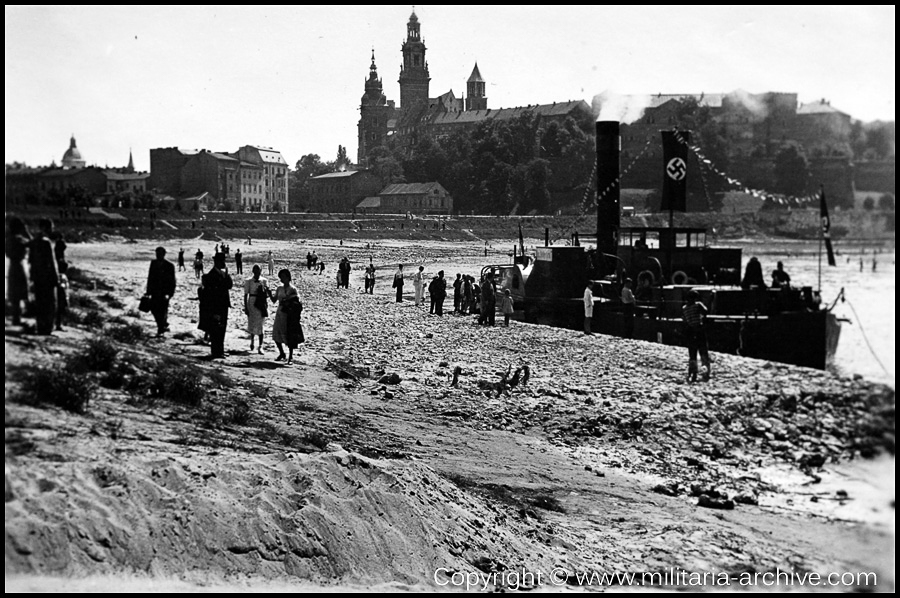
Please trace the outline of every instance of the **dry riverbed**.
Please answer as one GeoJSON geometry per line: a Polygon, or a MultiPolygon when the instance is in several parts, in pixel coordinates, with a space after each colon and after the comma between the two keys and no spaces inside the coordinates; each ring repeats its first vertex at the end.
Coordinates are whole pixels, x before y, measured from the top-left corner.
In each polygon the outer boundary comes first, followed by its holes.
{"type": "MultiPolygon", "coordinates": [[[[395,304],[390,282],[397,263],[426,266],[426,273],[476,274],[484,260],[484,243],[328,242],[229,241],[245,254],[245,274],[272,249],[279,267],[290,267],[299,283],[307,340],[292,367],[277,361],[270,339],[263,357],[250,352],[243,313],[232,308],[224,361],[210,361],[197,326],[196,280],[191,270],[181,273],[170,316],[172,332],[166,339],[151,338],[152,318],[135,310],[155,243],[110,241],[70,245],[75,323],[48,339],[6,326],[6,571],[23,589],[54,588],[37,574],[151,584],[172,580],[193,587],[251,587],[279,583],[351,588],[420,589],[450,586],[478,575],[486,587],[625,585],[628,579],[583,578],[585,574],[678,573],[701,575],[709,589],[781,570],[799,575],[875,572],[878,586],[856,580],[849,587],[894,590],[894,486],[875,483],[894,473],[894,392],[888,387],[817,371],[716,354],[710,383],[685,384],[686,350],[523,324],[482,329],[468,316],[448,315],[430,316],[410,300],[395,304]],[[80,414],[32,400],[35,372],[64,371],[66,363],[91,386],[92,398],[80,414]],[[355,263],[349,291],[335,289],[334,268],[344,254],[355,263]],[[114,346],[116,354],[93,373],[84,347],[114,346]],[[362,268],[371,259],[379,267],[375,295],[362,295],[362,268]],[[305,253],[314,248],[327,264],[326,275],[315,276],[305,268],[305,253]],[[498,384],[506,371],[521,373],[515,386],[498,384]]],[[[184,244],[188,261],[198,246],[211,256],[215,239],[184,244]]],[[[490,249],[493,263],[507,261],[499,247],[490,249]]],[[[699,577],[680,577],[685,588],[699,577]]]]}

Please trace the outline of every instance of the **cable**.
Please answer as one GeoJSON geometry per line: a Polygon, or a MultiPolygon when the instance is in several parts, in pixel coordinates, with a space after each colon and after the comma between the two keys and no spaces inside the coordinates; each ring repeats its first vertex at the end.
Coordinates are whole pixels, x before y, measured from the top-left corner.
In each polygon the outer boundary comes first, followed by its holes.
{"type": "Polygon", "coordinates": [[[890,375],[890,374],[885,367],[875,352],[865,332],[860,319],[853,306],[851,302],[845,298],[843,299],[851,309],[859,325],[861,332],[866,343],[872,355],[878,363],[886,375],[890,375]]]}

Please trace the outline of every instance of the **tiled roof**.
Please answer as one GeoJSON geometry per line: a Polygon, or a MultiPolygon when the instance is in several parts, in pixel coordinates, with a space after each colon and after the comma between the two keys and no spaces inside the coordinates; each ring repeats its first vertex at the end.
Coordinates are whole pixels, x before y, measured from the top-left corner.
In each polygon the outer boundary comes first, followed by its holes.
{"type": "Polygon", "coordinates": [[[681,101],[687,98],[693,98],[697,100],[699,105],[705,107],[718,108],[722,106],[723,99],[727,94],[716,93],[712,94],[658,94],[650,96],[649,101],[648,108],[656,108],[671,100],[676,100],[681,101]]]}
{"type": "Polygon", "coordinates": [[[389,185],[379,193],[379,196],[391,195],[414,194],[425,194],[436,189],[446,192],[442,186],[436,182],[430,182],[426,183],[397,183],[389,185]]]}
{"type": "Polygon", "coordinates": [[[258,151],[263,161],[269,163],[275,163],[287,166],[287,163],[279,151],[267,147],[257,146],[250,146],[258,151]]]}
{"type": "Polygon", "coordinates": [[[313,180],[322,179],[339,178],[348,177],[356,174],[361,171],[348,170],[350,171],[344,171],[338,172],[328,173],[314,177],[312,176],[313,180]]]}
{"type": "Polygon", "coordinates": [[[797,114],[841,114],[845,115],[847,114],[831,106],[830,103],[823,100],[800,105],[797,110],[797,114]]]}
{"type": "Polygon", "coordinates": [[[377,208],[381,206],[381,201],[380,197],[365,197],[357,206],[357,208],[377,208]]]}
{"type": "Polygon", "coordinates": [[[489,119],[508,120],[529,112],[539,116],[563,116],[571,113],[578,108],[590,113],[590,107],[582,100],[549,104],[497,109],[458,112],[439,114],[431,122],[436,125],[467,123],[475,123],[489,119]]]}

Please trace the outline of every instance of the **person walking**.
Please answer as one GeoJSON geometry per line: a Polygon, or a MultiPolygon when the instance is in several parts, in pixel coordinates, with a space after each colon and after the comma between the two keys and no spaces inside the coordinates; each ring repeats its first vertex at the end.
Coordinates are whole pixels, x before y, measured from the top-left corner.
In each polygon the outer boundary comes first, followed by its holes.
{"type": "Polygon", "coordinates": [[[234,257],[236,272],[237,275],[241,275],[243,272],[243,257],[240,248],[238,248],[235,253],[234,257]]]}
{"type": "Polygon", "coordinates": [[[404,281],[403,274],[403,264],[398,264],[398,270],[395,272],[392,286],[396,289],[396,302],[402,302],[402,294],[404,281]]]}
{"type": "Polygon", "coordinates": [[[203,262],[204,254],[199,248],[195,254],[194,264],[195,274],[196,279],[200,279],[203,273],[204,264],[203,262]]]}
{"type": "Polygon", "coordinates": [[[374,289],[376,269],[370,258],[370,264],[366,267],[365,274],[365,292],[368,294],[374,294],[374,289]]]}
{"type": "Polygon", "coordinates": [[[31,281],[34,294],[34,309],[36,321],[36,332],[40,335],[48,335],[52,333],[57,312],[57,288],[59,284],[58,264],[55,258],[53,245],[50,239],[53,232],[53,222],[48,218],[39,219],[39,233],[29,242],[28,253],[31,281]]]}
{"type": "Polygon", "coordinates": [[[707,382],[710,378],[710,360],[705,329],[707,310],[705,306],[700,300],[700,295],[698,291],[692,290],[688,293],[687,301],[682,310],[685,336],[689,352],[689,362],[688,381],[693,382],[697,381],[698,368],[697,359],[698,351],[703,368],[702,380],[707,382]]]}
{"type": "Polygon", "coordinates": [[[424,270],[424,266],[419,266],[417,273],[413,277],[415,304],[417,307],[423,302],[425,279],[424,270]]]}
{"type": "Polygon", "coordinates": [[[504,323],[505,327],[509,327],[510,320],[511,316],[514,312],[514,305],[509,288],[503,289],[503,293],[501,300],[500,310],[504,317],[504,323]]]}
{"type": "Polygon", "coordinates": [[[287,359],[287,365],[293,364],[293,351],[304,339],[300,319],[302,312],[302,303],[300,302],[298,290],[291,284],[292,278],[289,269],[283,269],[278,272],[278,277],[283,286],[278,287],[272,299],[278,305],[273,326],[273,339],[279,351],[276,361],[283,361],[287,359]],[[285,355],[283,345],[287,345],[289,353],[285,355]]]}
{"type": "Polygon", "coordinates": [[[151,302],[151,310],[157,325],[157,338],[162,336],[170,329],[167,320],[169,302],[176,289],[176,274],[174,265],[165,259],[166,251],[162,246],[156,248],[156,259],[150,262],[146,288],[146,294],[150,296],[151,302]]]}
{"type": "Polygon", "coordinates": [[[268,265],[268,276],[274,276],[275,272],[274,273],[275,267],[275,262],[273,254],[271,250],[268,253],[268,257],[267,261],[268,265]]]}
{"type": "Polygon", "coordinates": [[[177,260],[178,266],[178,271],[180,272],[186,270],[185,266],[184,253],[184,249],[182,246],[179,251],[177,260]]]}
{"type": "Polygon", "coordinates": [[[592,335],[592,319],[594,303],[592,289],[593,291],[593,283],[589,280],[586,285],[583,297],[584,305],[584,331],[585,335],[592,335]]]}
{"type": "Polygon", "coordinates": [[[200,300],[200,317],[199,328],[208,333],[210,339],[211,355],[213,359],[225,357],[224,346],[224,340],[227,328],[228,313],[230,306],[230,291],[233,286],[233,280],[226,270],[226,259],[224,254],[218,253],[213,256],[213,267],[201,279],[201,286],[198,292],[200,300]]]}
{"type": "Polygon", "coordinates": [[[17,326],[21,325],[22,307],[23,302],[28,303],[28,279],[24,266],[24,261],[27,254],[31,236],[22,220],[18,217],[13,216],[8,219],[8,229],[5,241],[5,253],[10,262],[7,274],[7,285],[8,297],[11,308],[12,325],[17,326]]]}
{"type": "Polygon", "coordinates": [[[266,278],[261,277],[261,267],[256,263],[252,268],[252,276],[244,281],[243,285],[244,295],[244,310],[247,316],[248,322],[247,330],[250,335],[250,351],[253,352],[255,337],[259,338],[257,353],[263,355],[263,342],[265,321],[268,315],[268,304],[272,295],[266,278]]]}

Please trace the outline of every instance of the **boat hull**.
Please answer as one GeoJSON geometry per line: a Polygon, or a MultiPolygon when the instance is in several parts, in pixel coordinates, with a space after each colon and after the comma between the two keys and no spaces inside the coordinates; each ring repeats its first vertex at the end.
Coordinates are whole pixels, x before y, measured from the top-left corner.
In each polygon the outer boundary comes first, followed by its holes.
{"type": "MultiPolygon", "coordinates": [[[[710,316],[707,321],[707,337],[710,350],[718,352],[825,370],[833,363],[840,333],[840,322],[831,311],[816,311],[794,311],[762,316],[710,316]]],[[[524,309],[517,314],[522,321],[577,330],[584,330],[583,302],[579,299],[547,300],[525,300],[524,309]]],[[[639,311],[633,321],[631,338],[676,346],[686,346],[681,318],[653,317],[652,313],[639,311]]],[[[619,304],[597,302],[591,324],[592,332],[622,337],[626,337],[626,317],[619,304]]]]}

